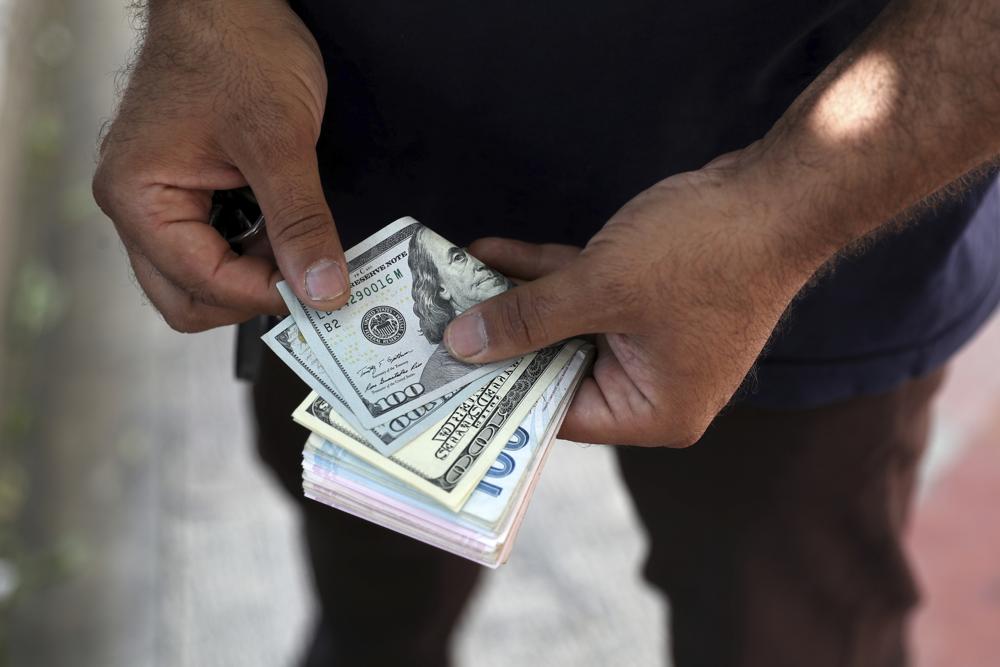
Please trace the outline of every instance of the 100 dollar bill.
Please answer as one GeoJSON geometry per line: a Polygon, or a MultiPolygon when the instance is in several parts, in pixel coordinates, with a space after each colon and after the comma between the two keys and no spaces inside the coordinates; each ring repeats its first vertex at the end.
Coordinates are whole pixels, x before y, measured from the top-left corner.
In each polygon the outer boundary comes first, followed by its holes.
{"type": "Polygon", "coordinates": [[[391,497],[402,503],[409,503],[446,523],[457,523],[479,530],[494,531],[500,523],[507,519],[515,501],[524,497],[526,489],[541,466],[544,451],[550,439],[554,437],[588,363],[592,349],[588,346],[577,351],[573,359],[545,391],[509,439],[457,517],[441,506],[428,500],[411,488],[352,454],[342,446],[314,435],[310,438],[304,451],[304,482],[320,488],[347,480],[361,486],[372,487],[378,494],[391,497]]]}
{"type": "Polygon", "coordinates": [[[463,363],[451,357],[442,343],[445,326],[462,311],[511,287],[509,280],[411,218],[401,218],[347,252],[351,294],[346,306],[332,313],[313,310],[299,301],[284,282],[278,286],[295,322],[339,394],[362,426],[369,429],[465,386],[504,367],[504,363],[481,365],[463,363]]]}
{"type": "Polygon", "coordinates": [[[451,415],[423,433],[408,445],[389,457],[381,456],[375,448],[362,445],[356,437],[351,437],[350,427],[333,412],[330,404],[312,395],[296,409],[293,416],[296,421],[323,438],[335,442],[375,467],[407,484],[454,511],[460,509],[521,422],[528,414],[546,388],[553,383],[581,345],[580,340],[570,342],[544,349],[514,362],[463,405],[472,403],[472,408],[463,413],[451,415]]]}
{"type": "Polygon", "coordinates": [[[372,446],[385,456],[391,455],[418,436],[421,428],[426,428],[449,414],[490,381],[491,377],[487,376],[424,404],[410,406],[409,410],[385,423],[369,428],[364,427],[354,416],[346,402],[333,386],[332,381],[303,337],[292,317],[287,317],[261,338],[270,349],[317,394],[331,405],[338,414],[365,443],[372,446]]]}

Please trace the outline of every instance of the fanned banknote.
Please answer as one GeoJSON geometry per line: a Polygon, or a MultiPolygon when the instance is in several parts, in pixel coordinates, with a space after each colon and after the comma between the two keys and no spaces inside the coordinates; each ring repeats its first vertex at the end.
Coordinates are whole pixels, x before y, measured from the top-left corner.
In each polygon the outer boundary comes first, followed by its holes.
{"type": "Polygon", "coordinates": [[[293,413],[294,419],[310,430],[341,445],[370,464],[409,485],[452,510],[460,509],[521,420],[526,416],[547,386],[553,382],[582,344],[578,340],[547,348],[514,363],[480,392],[469,398],[469,410],[458,418],[440,422],[390,457],[381,456],[374,448],[361,446],[349,432],[349,426],[337,417],[329,403],[311,394],[293,413]]]}
{"type": "Polygon", "coordinates": [[[410,442],[421,433],[420,425],[426,421],[431,424],[449,414],[466,400],[489,382],[491,378],[487,376],[440,397],[417,406],[385,423],[366,428],[354,416],[346,402],[335,389],[330,378],[301,334],[293,319],[290,315],[262,337],[264,341],[280,359],[304,381],[310,388],[331,405],[361,439],[383,455],[391,455],[410,442]]]}
{"type": "Polygon", "coordinates": [[[482,481],[459,512],[451,512],[395,479],[374,468],[339,445],[312,434],[303,453],[304,490],[307,497],[348,512],[398,532],[494,568],[506,561],[553,441],[592,352],[589,346],[577,351],[573,359],[516,429],[482,481]]]}
{"type": "Polygon", "coordinates": [[[409,217],[393,223],[346,253],[352,293],[347,305],[333,313],[317,311],[301,303],[284,282],[278,287],[300,331],[329,375],[332,385],[364,428],[372,428],[464,386],[503,367],[502,363],[480,365],[463,363],[450,356],[442,342],[445,327],[456,316],[476,303],[505,291],[511,281],[409,217]]]}
{"type": "MultiPolygon", "coordinates": [[[[544,435],[552,422],[560,417],[567,407],[574,388],[581,378],[579,372],[588,361],[589,349],[581,348],[555,381],[546,389],[539,400],[515,430],[461,511],[462,522],[473,524],[484,530],[490,530],[507,518],[506,513],[513,509],[511,497],[539,466],[544,435]]],[[[341,438],[331,441],[317,437],[311,439],[303,453],[307,476],[317,485],[333,481],[353,480],[357,484],[377,485],[380,493],[403,499],[449,523],[455,521],[455,514],[418,492],[408,485],[372,466],[340,444],[341,438]],[[336,479],[329,476],[337,473],[336,479]]],[[[365,442],[357,441],[356,445],[365,446],[365,442]]]]}

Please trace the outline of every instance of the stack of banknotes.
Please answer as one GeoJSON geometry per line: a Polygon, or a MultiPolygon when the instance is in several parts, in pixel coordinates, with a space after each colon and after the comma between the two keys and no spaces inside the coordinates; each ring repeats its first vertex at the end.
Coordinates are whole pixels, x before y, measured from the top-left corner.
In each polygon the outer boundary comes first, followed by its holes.
{"type": "Polygon", "coordinates": [[[465,364],[450,357],[442,342],[445,325],[464,310],[513,286],[509,280],[411,218],[403,217],[348,251],[351,296],[346,306],[330,314],[304,306],[284,283],[278,286],[291,314],[263,337],[267,345],[313,390],[291,417],[312,432],[303,450],[303,488],[307,497],[493,568],[507,560],[548,452],[592,355],[591,345],[572,339],[517,359],[482,365],[465,364]]]}

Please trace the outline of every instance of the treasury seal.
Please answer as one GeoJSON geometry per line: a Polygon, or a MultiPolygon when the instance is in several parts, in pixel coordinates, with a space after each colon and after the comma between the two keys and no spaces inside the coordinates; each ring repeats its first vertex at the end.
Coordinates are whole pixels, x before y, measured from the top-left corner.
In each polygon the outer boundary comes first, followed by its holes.
{"type": "Polygon", "coordinates": [[[361,323],[362,332],[367,339],[373,343],[380,345],[390,345],[400,340],[404,335],[406,328],[405,320],[401,312],[391,306],[377,306],[367,311],[363,317],[361,323]]]}

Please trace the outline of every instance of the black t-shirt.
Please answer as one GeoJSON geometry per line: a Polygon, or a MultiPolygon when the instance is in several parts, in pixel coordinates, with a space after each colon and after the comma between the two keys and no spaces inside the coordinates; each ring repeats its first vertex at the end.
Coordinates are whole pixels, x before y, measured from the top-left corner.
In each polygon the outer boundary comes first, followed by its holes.
{"type": "MultiPolygon", "coordinates": [[[[319,146],[322,176],[345,246],[350,246],[395,218],[410,214],[459,244],[487,234],[582,245],[630,198],[666,176],[700,167],[719,154],[742,147],[761,137],[812,79],[864,29],[888,2],[881,0],[699,0],[544,1],[536,3],[372,0],[299,0],[292,3],[317,38],[326,61],[330,83],[327,110],[319,146]]],[[[885,237],[864,254],[844,261],[799,299],[760,363],[742,400],[767,407],[803,407],[884,390],[940,364],[977,329],[999,299],[1000,195],[988,179],[963,198],[939,208],[903,232],[885,237]]]]}

